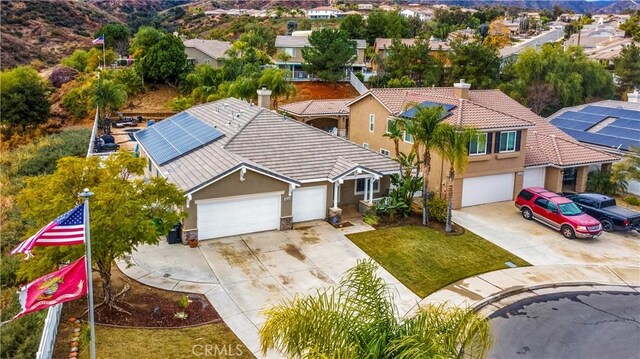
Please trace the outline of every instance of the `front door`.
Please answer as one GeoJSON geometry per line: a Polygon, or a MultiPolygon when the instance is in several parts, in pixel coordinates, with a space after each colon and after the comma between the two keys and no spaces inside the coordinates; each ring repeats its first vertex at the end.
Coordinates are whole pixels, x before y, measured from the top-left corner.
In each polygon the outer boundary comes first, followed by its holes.
{"type": "Polygon", "coordinates": [[[576,188],[577,170],[578,169],[574,167],[572,168],[568,168],[564,169],[563,178],[563,182],[562,191],[565,192],[575,192],[576,188]]]}

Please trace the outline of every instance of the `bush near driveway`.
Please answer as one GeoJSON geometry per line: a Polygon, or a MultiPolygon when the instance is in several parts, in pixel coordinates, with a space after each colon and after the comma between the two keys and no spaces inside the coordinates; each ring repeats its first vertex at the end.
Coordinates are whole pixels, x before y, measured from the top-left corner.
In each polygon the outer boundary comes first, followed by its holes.
{"type": "Polygon", "coordinates": [[[424,297],[447,285],[468,277],[491,271],[508,268],[505,262],[510,261],[519,266],[526,266],[530,264],[475,234],[467,230],[463,235],[448,235],[442,231],[423,226],[400,226],[359,233],[347,236],[358,246],[405,285],[420,297],[424,297]]]}

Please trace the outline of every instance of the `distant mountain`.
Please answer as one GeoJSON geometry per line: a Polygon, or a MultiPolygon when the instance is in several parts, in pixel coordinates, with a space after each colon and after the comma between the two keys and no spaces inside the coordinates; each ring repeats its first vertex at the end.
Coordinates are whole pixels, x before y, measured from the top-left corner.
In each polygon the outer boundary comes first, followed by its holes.
{"type": "Polygon", "coordinates": [[[608,5],[603,7],[597,11],[597,13],[604,14],[617,13],[621,13],[629,10],[636,11],[640,10],[640,1],[636,0],[620,0],[608,5]]]}
{"type": "Polygon", "coordinates": [[[499,5],[509,7],[517,7],[527,9],[535,9],[539,10],[546,9],[550,10],[556,5],[568,11],[572,11],[576,13],[600,13],[602,9],[609,8],[612,10],[604,10],[618,13],[622,12],[627,8],[634,10],[636,5],[640,2],[640,0],[597,0],[593,1],[577,0],[453,0],[449,1],[429,0],[413,0],[410,2],[417,2],[425,4],[436,4],[457,5],[465,7],[477,8],[484,6],[499,5]]]}

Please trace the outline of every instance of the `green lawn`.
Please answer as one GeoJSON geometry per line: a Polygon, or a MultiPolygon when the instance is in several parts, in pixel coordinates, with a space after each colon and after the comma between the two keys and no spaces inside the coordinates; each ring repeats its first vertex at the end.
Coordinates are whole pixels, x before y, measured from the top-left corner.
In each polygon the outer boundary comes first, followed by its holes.
{"type": "MultiPolygon", "coordinates": [[[[223,322],[190,328],[172,329],[143,329],[115,328],[96,325],[96,358],[120,359],[131,358],[190,358],[203,357],[220,358],[224,357],[243,358],[254,358],[254,356],[223,322]]],[[[80,358],[89,358],[89,351],[85,344],[81,351],[80,358]]]]}
{"type": "Polygon", "coordinates": [[[445,286],[464,278],[491,271],[508,268],[504,263],[509,260],[519,266],[529,266],[527,262],[469,231],[459,236],[450,236],[438,230],[419,226],[399,226],[354,234],[348,236],[351,240],[410,289],[419,296],[424,297],[445,286]]]}

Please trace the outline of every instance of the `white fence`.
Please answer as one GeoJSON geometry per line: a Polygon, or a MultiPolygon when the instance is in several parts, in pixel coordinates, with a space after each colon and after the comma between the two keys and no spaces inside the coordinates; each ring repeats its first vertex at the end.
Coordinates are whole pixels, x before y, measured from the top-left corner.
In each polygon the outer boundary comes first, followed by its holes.
{"type": "Polygon", "coordinates": [[[58,304],[51,307],[49,307],[47,316],[45,320],[42,334],[38,350],[36,356],[37,359],[51,359],[53,355],[55,344],[58,326],[60,319],[63,304],[58,304]]]}
{"type": "Polygon", "coordinates": [[[368,90],[366,87],[355,74],[354,72],[350,71],[349,76],[349,81],[351,84],[358,92],[361,95],[367,92],[368,90]]]}

